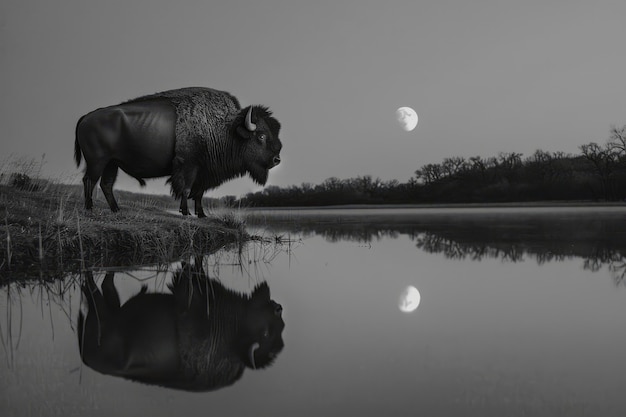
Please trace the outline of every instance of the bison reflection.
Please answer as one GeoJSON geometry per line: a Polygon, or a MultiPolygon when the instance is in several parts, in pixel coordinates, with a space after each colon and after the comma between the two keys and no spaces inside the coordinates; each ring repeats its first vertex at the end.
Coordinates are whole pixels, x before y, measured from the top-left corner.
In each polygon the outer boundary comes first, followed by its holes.
{"type": "Polygon", "coordinates": [[[284,328],[281,306],[270,299],[270,290],[266,283],[257,286],[251,296],[243,296],[227,289],[219,282],[210,278],[195,266],[185,265],[175,275],[169,287],[173,294],[147,293],[146,286],[122,306],[113,279],[113,273],[107,273],[100,290],[89,273],[82,287],[85,303],[79,317],[78,335],[81,358],[86,365],[99,372],[151,384],[192,391],[209,391],[233,384],[242,376],[245,368],[262,368],[271,364],[283,347],[282,332],[284,328]]]}

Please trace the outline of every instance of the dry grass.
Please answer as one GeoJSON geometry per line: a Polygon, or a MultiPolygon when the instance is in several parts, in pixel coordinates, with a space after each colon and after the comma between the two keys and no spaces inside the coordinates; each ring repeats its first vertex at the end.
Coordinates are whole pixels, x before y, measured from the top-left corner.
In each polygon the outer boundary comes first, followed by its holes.
{"type": "Polygon", "coordinates": [[[83,210],[83,198],[78,188],[59,184],[50,184],[44,190],[30,191],[17,189],[8,185],[0,185],[0,214],[3,218],[0,228],[1,253],[0,264],[0,281],[17,279],[24,275],[31,275],[35,272],[51,278],[89,266],[120,266],[154,264],[165,264],[197,253],[209,253],[226,245],[249,240],[242,220],[232,213],[201,219],[176,215],[163,210],[148,196],[126,205],[122,204],[120,212],[112,214],[104,201],[96,200],[94,209],[90,212],[83,210]]]}

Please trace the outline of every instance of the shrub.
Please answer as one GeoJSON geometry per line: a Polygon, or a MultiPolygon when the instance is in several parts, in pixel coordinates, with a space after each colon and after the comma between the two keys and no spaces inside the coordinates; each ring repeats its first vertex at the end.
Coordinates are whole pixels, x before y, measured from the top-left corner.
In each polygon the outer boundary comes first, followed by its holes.
{"type": "Polygon", "coordinates": [[[32,181],[30,177],[26,174],[20,173],[12,173],[9,182],[12,187],[22,190],[27,191],[37,191],[40,187],[32,181]]]}

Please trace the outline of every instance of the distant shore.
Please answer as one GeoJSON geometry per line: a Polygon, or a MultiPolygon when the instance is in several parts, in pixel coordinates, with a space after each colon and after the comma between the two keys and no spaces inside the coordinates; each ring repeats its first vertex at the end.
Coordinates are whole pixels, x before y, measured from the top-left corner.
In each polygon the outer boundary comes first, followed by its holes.
{"type": "Polygon", "coordinates": [[[274,211],[295,210],[324,210],[347,209],[426,209],[449,208],[502,208],[547,207],[626,207],[626,202],[605,202],[583,201],[539,201],[535,202],[517,202],[495,203],[462,203],[430,204],[359,204],[337,205],[315,206],[296,206],[254,207],[246,208],[247,211],[259,211],[270,210],[274,211]]]}
{"type": "Polygon", "coordinates": [[[450,221],[478,220],[488,222],[498,219],[522,220],[549,216],[555,220],[591,215],[616,218],[626,218],[626,203],[602,203],[577,201],[573,202],[502,203],[492,204],[430,204],[418,205],[414,204],[400,205],[353,205],[310,207],[282,207],[250,208],[245,210],[245,218],[248,226],[260,228],[280,224],[298,228],[318,224],[366,224],[380,222],[387,224],[415,224],[423,222],[450,221]]]}

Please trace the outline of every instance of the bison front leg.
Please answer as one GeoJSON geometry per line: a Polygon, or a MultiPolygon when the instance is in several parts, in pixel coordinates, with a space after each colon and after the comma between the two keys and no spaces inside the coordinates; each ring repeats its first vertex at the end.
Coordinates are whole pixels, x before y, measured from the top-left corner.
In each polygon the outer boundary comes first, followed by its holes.
{"type": "Polygon", "coordinates": [[[187,198],[188,194],[187,193],[183,193],[185,194],[181,197],[181,200],[179,212],[183,215],[185,216],[190,215],[187,202],[188,196],[187,198]]]}
{"type": "MultiPolygon", "coordinates": [[[[207,216],[203,210],[202,203],[202,197],[193,196],[193,197],[189,196],[194,199],[194,205],[195,213],[198,218],[206,218],[207,216]]],[[[180,212],[184,215],[190,215],[190,212],[188,208],[187,198],[183,197],[181,199],[180,212]]]]}
{"type": "Polygon", "coordinates": [[[175,173],[172,177],[172,185],[177,192],[175,193],[181,197],[180,209],[179,211],[184,215],[190,215],[187,200],[192,197],[191,193],[193,185],[195,181],[198,169],[196,166],[185,166],[183,161],[177,158],[174,162],[174,167],[175,173]],[[182,187],[182,193],[180,191],[182,187]]]}
{"type": "Polygon", "coordinates": [[[191,193],[191,189],[189,188],[185,188],[182,193],[180,207],[179,211],[185,216],[186,216],[191,214],[188,207],[188,199],[192,198],[191,193]]]}
{"type": "Polygon", "coordinates": [[[207,217],[203,210],[202,203],[202,195],[198,196],[194,196],[195,212],[198,218],[205,218],[207,217]]]}
{"type": "Polygon", "coordinates": [[[198,218],[206,218],[207,216],[204,212],[202,206],[201,199],[197,199],[196,201],[195,199],[195,211],[198,218]]]}

